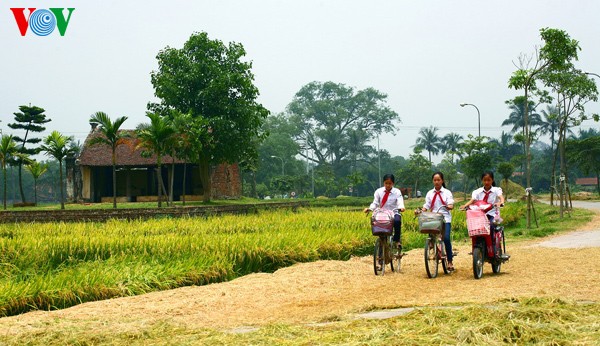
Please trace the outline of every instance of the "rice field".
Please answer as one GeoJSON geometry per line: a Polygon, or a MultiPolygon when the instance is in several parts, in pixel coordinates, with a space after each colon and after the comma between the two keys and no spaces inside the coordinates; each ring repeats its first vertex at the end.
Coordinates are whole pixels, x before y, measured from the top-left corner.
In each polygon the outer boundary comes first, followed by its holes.
{"type": "MultiPolygon", "coordinates": [[[[90,301],[140,294],[179,287],[225,281],[254,272],[271,272],[294,263],[328,259],[342,260],[371,253],[374,239],[370,232],[368,217],[354,208],[324,208],[293,211],[270,211],[249,215],[231,215],[202,218],[159,219],[139,221],[111,221],[104,223],[62,223],[0,224],[0,316],[8,316],[38,309],[42,310],[59,309],[90,301]]],[[[422,246],[424,236],[416,231],[417,223],[411,211],[403,213],[403,243],[406,250],[422,246]]],[[[454,240],[466,239],[465,214],[456,210],[453,223],[454,240]]],[[[508,224],[521,222],[523,209],[520,205],[505,208],[504,217],[508,224]]]]}

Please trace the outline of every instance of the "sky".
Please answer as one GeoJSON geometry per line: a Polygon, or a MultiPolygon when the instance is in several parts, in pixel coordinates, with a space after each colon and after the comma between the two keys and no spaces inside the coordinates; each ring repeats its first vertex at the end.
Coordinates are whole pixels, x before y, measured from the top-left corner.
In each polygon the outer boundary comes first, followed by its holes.
{"type": "MultiPolygon", "coordinates": [[[[394,133],[381,135],[379,146],[394,155],[408,156],[412,152],[420,127],[436,126],[440,135],[455,131],[464,136],[478,134],[477,111],[474,107],[460,107],[460,103],[472,103],[481,111],[481,135],[495,137],[511,129],[500,125],[510,112],[504,102],[523,93],[508,88],[508,80],[521,53],[530,54],[542,43],[538,30],[547,27],[563,29],[580,42],[578,68],[600,74],[600,2],[589,0],[560,1],[522,0],[492,1],[459,0],[455,1],[355,0],[228,0],[165,1],[64,0],[44,1],[0,0],[0,129],[5,133],[18,134],[8,127],[20,105],[30,104],[44,108],[51,121],[45,134],[57,130],[83,142],[90,128],[88,122],[91,114],[101,110],[113,118],[127,116],[124,127],[133,128],[146,120],[145,114],[147,102],[156,101],[149,74],[157,68],[156,54],[167,46],[181,48],[192,33],[205,31],[211,39],[242,43],[247,52],[246,60],[252,61],[255,84],[261,93],[258,101],[273,113],[283,112],[301,86],[314,81],[332,81],[360,89],[372,87],[388,95],[388,105],[401,116],[394,133]],[[75,7],[64,37],[56,30],[47,36],[36,36],[30,28],[25,36],[21,35],[11,8],[75,7]]],[[[589,103],[586,108],[591,113],[600,113],[599,103],[589,103]]],[[[598,124],[590,120],[582,126],[598,128],[598,124]]]]}

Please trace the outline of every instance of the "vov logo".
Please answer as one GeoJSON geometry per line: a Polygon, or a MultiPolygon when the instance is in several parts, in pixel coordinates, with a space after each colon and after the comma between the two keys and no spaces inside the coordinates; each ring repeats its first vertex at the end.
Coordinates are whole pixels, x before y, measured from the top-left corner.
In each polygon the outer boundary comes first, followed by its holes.
{"type": "Polygon", "coordinates": [[[39,36],[49,36],[57,27],[61,36],[64,36],[70,21],[72,13],[76,8],[67,8],[68,12],[67,18],[65,20],[64,12],[64,8],[54,8],[44,9],[28,8],[29,12],[29,16],[26,19],[25,12],[25,8],[11,8],[21,35],[22,36],[26,35],[28,28],[30,28],[33,33],[39,36]]]}

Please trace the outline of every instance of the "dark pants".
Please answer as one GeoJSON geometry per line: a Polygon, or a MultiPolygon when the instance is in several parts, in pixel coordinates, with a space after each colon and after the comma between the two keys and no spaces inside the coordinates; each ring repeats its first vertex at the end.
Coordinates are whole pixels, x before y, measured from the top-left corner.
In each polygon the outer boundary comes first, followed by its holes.
{"type": "Polygon", "coordinates": [[[452,262],[453,258],[453,253],[450,234],[451,232],[451,223],[445,223],[445,232],[443,241],[444,241],[446,252],[446,254],[448,262],[452,262]]]}
{"type": "Polygon", "coordinates": [[[394,217],[394,221],[393,226],[394,230],[393,239],[391,239],[395,242],[401,242],[401,218],[400,214],[395,214],[394,217]]]}

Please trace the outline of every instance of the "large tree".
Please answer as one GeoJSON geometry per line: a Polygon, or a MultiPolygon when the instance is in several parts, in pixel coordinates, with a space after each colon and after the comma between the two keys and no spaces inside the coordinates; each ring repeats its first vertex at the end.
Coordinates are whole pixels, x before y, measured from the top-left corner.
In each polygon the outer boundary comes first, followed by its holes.
{"type": "Polygon", "coordinates": [[[73,138],[62,135],[59,131],[53,131],[50,135],[45,138],[43,144],[41,148],[48,156],[52,157],[58,161],[59,165],[59,177],[60,197],[61,209],[65,209],[64,204],[63,172],[63,161],[66,157],[72,153],[72,149],[70,149],[69,144],[73,138]]]}
{"type": "MultiPolygon", "coordinates": [[[[530,147],[531,135],[530,137],[531,127],[529,119],[529,98],[531,94],[541,90],[538,88],[537,83],[547,71],[557,71],[564,70],[570,67],[573,60],[577,60],[577,53],[580,49],[579,44],[576,40],[571,39],[567,33],[557,29],[544,28],[540,30],[540,35],[545,44],[531,57],[521,56],[518,68],[511,76],[509,80],[509,87],[518,90],[523,90],[524,94],[524,129],[527,189],[531,187],[531,171],[530,166],[531,162],[530,147]]],[[[532,203],[531,194],[528,193],[527,222],[527,227],[531,227],[531,217],[532,203]]],[[[539,93],[541,102],[549,102],[548,93],[543,91],[539,93]]]]}
{"type": "Polygon", "coordinates": [[[116,197],[116,158],[117,160],[116,151],[117,147],[125,142],[125,140],[129,137],[128,133],[120,130],[123,123],[127,120],[127,116],[120,117],[112,121],[106,113],[102,112],[97,112],[91,116],[89,122],[98,124],[100,133],[100,136],[95,137],[90,141],[90,145],[104,144],[111,148],[112,168],[113,198],[113,208],[117,208],[116,197]]]}
{"type": "MultiPolygon", "coordinates": [[[[46,129],[43,125],[51,120],[46,118],[45,111],[44,109],[36,106],[30,106],[23,105],[19,107],[20,112],[13,113],[15,122],[7,124],[10,128],[21,131],[24,131],[23,137],[18,136],[14,136],[14,140],[18,145],[18,149],[19,153],[29,156],[31,156],[39,153],[41,149],[38,147],[34,147],[34,145],[40,142],[42,138],[33,137],[33,134],[45,131],[46,129]]],[[[22,180],[22,169],[23,161],[17,158],[16,162],[15,162],[18,167],[19,189],[22,202],[25,203],[25,197],[22,180]]]]}
{"type": "MultiPolygon", "coordinates": [[[[387,95],[373,88],[358,90],[348,86],[331,82],[311,82],[300,89],[288,107],[289,120],[296,126],[296,133],[294,137],[304,147],[310,149],[311,156],[307,158],[320,165],[330,164],[335,172],[340,168],[343,160],[351,160],[365,151],[365,145],[380,134],[388,132],[394,132],[394,126],[400,123],[399,115],[387,106],[387,95]]],[[[306,159],[306,152],[298,153],[306,159]]]]}
{"type": "Polygon", "coordinates": [[[158,104],[150,104],[149,108],[163,115],[169,114],[168,110],[175,110],[204,120],[203,130],[206,138],[198,157],[205,202],[209,201],[211,197],[210,166],[214,164],[238,162],[244,158],[257,156],[256,147],[257,138],[261,137],[260,127],[269,112],[256,100],[260,92],[254,84],[254,76],[251,71],[252,63],[242,60],[246,54],[244,47],[238,43],[232,42],[226,45],[221,40],[211,40],[205,32],[193,34],[181,49],[166,47],[157,54],[158,70],[151,72],[151,80],[155,90],[155,95],[162,101],[158,104]]]}
{"type": "Polygon", "coordinates": [[[573,139],[568,141],[567,153],[570,161],[576,164],[586,174],[593,173],[596,177],[598,194],[600,195],[600,136],[594,136],[581,139],[573,139]]]}

